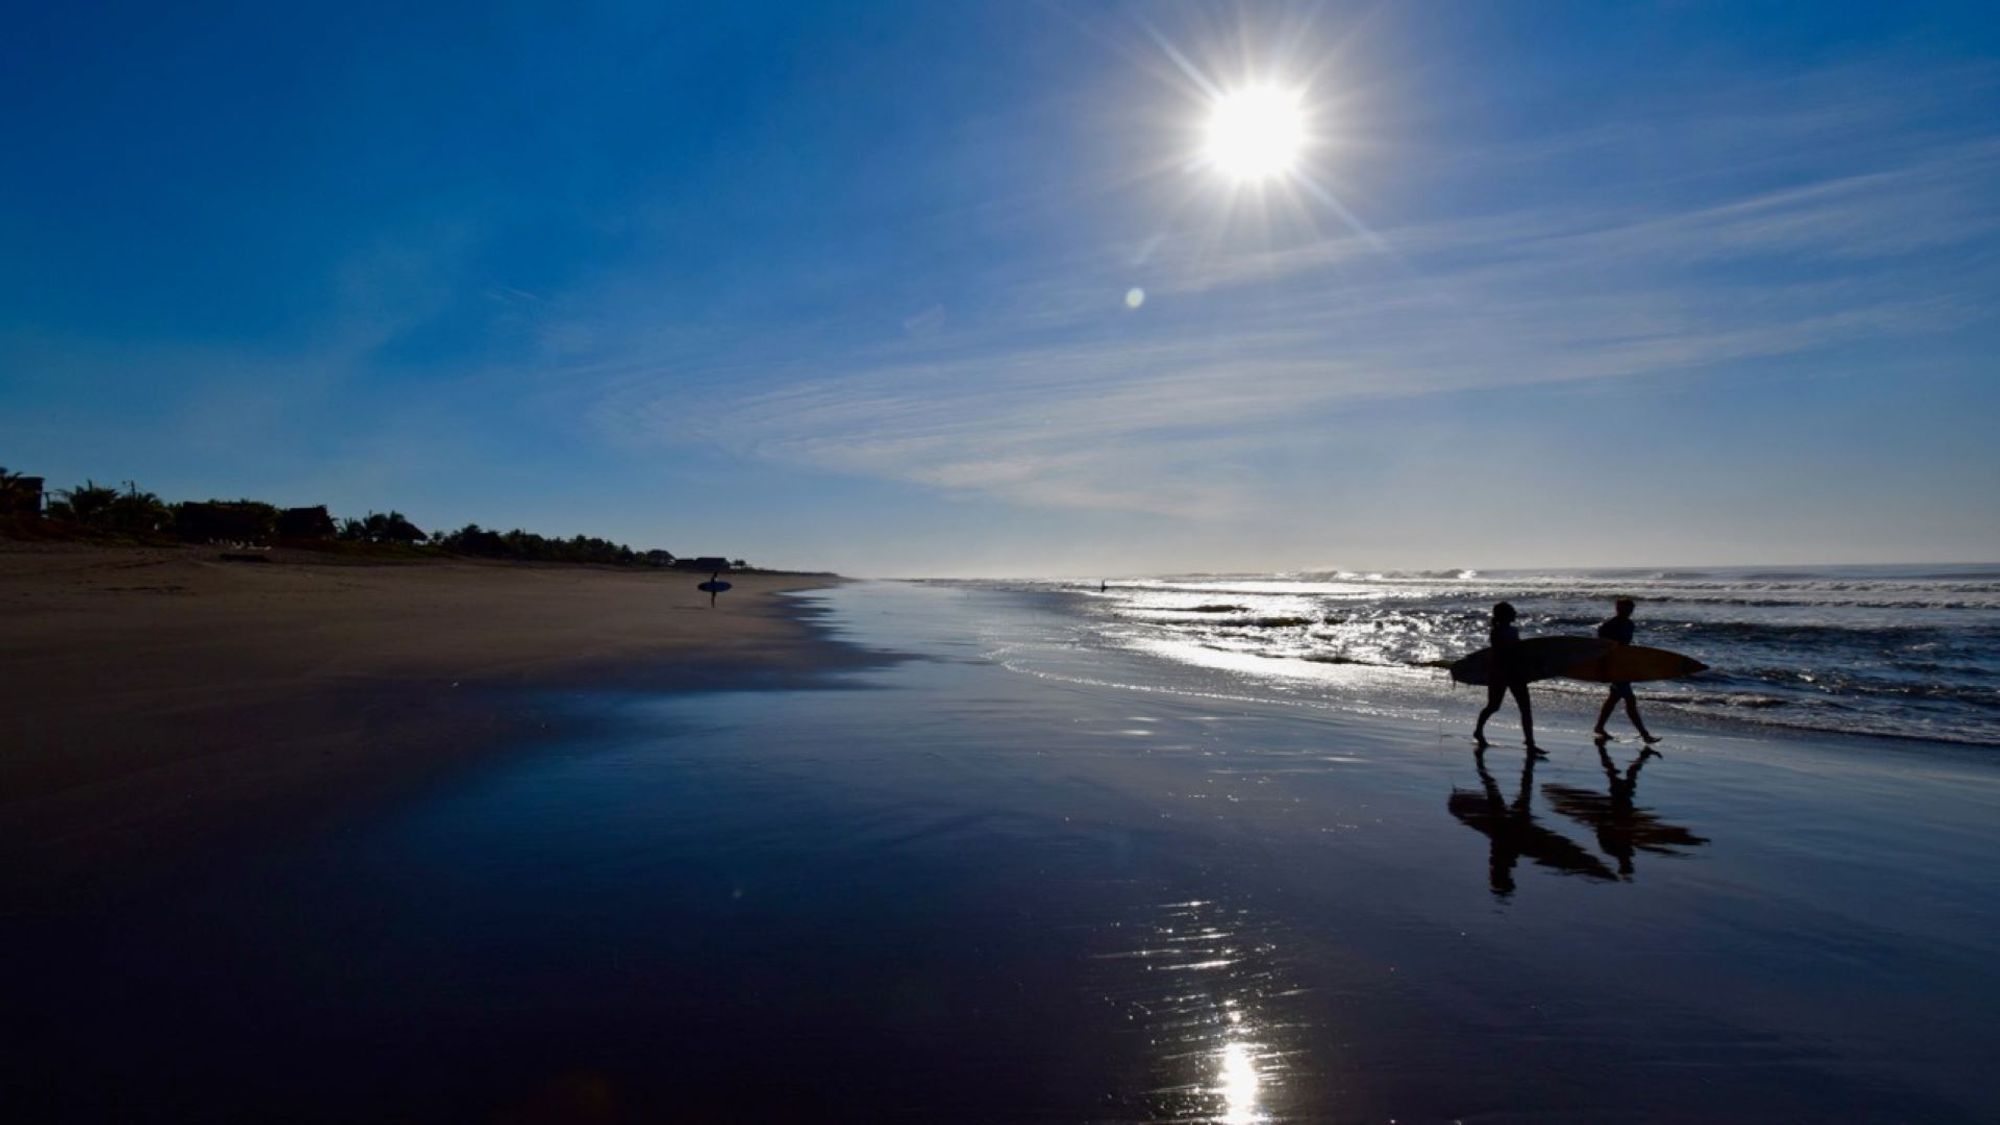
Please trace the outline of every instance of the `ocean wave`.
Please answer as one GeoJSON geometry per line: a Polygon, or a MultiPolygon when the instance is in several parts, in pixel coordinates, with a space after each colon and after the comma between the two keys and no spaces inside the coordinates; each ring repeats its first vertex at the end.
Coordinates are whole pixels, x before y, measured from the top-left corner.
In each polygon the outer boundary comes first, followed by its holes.
{"type": "MultiPolygon", "coordinates": [[[[1438,664],[1485,646],[1489,605],[1503,598],[1518,605],[1524,635],[1589,635],[1608,612],[1611,598],[1625,593],[1641,599],[1638,642],[1689,654],[1713,667],[1696,679],[1650,685],[1646,700],[1717,718],[1834,732],[2000,745],[2000,565],[1881,568],[1603,568],[1587,571],[1479,572],[1463,568],[1385,572],[1329,571],[1286,578],[1246,575],[1162,581],[1123,599],[1089,599],[1089,606],[1153,637],[1286,662],[1371,666],[1425,673],[1411,682],[1430,683],[1438,664]]],[[[1559,695],[1589,695],[1594,686],[1551,682],[1559,695]]]]}
{"type": "Polygon", "coordinates": [[[1850,711],[1842,714],[1798,707],[1758,708],[1733,707],[1726,704],[1696,705],[1669,703],[1667,708],[1744,724],[1788,730],[1917,742],[1944,743],[1970,747],[2000,747],[2000,734],[1993,727],[1957,722],[1950,716],[1904,716],[1850,711]]]}
{"type": "Polygon", "coordinates": [[[1796,700],[1779,697],[1744,693],[1683,693],[1672,696],[1667,702],[1693,706],[1716,706],[1749,710],[1765,710],[1795,706],[1796,700]]]}
{"type": "Polygon", "coordinates": [[[1920,651],[1933,654],[1959,651],[1992,652],[2000,648],[2000,625],[1953,627],[1942,624],[1913,624],[1727,621],[1647,620],[1639,636],[1643,644],[1646,637],[1671,638],[1677,643],[1698,639],[1708,644],[1804,647],[1868,653],[1875,659],[1889,659],[1895,650],[1920,651]]]}

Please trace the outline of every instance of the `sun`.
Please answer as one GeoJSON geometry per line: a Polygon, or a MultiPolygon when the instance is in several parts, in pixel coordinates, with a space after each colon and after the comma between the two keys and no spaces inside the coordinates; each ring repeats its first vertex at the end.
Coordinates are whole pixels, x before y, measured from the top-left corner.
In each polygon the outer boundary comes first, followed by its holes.
{"type": "Polygon", "coordinates": [[[1254,86],[1223,94],[1213,101],[1204,136],[1203,157],[1210,165],[1238,182],[1253,183],[1284,175],[1296,166],[1307,142],[1305,113],[1298,94],[1273,86],[1254,86]]]}

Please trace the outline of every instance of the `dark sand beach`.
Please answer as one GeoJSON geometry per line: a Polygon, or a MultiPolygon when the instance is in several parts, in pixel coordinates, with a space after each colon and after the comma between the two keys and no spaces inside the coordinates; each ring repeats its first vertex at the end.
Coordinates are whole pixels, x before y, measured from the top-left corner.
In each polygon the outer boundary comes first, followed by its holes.
{"type": "MultiPolygon", "coordinates": [[[[1056,597],[1007,590],[865,583],[741,603],[736,616],[657,613],[739,629],[753,668],[830,669],[815,679],[674,680],[683,654],[631,624],[617,657],[656,674],[531,661],[488,668],[513,719],[496,745],[388,791],[353,790],[302,825],[148,870],[78,902],[58,900],[9,917],[7,1011],[33,1033],[0,1064],[22,1120],[934,1121],[1979,1121],[1995,1117],[1987,1024],[2000,999],[2000,893],[1990,872],[2000,773],[1982,749],[1670,726],[1657,758],[1624,741],[1600,754],[1587,738],[1588,712],[1552,706],[1540,722],[1545,762],[1504,744],[1476,757],[1467,740],[1475,698],[1447,699],[1434,722],[1340,711],[1315,691],[1255,692],[1224,675],[1088,645],[1056,597]],[[818,630],[785,618],[785,603],[817,615],[818,630]]],[[[516,599],[562,582],[558,575],[473,576],[516,599]]],[[[442,641],[420,677],[457,675],[473,661],[442,641]]],[[[10,669],[35,655],[10,637],[10,669]]]]}
{"type": "Polygon", "coordinates": [[[8,687],[0,784],[0,879],[19,892],[73,894],[163,852],[244,825],[266,826],[343,805],[350,792],[406,783],[550,721],[510,700],[523,689],[614,684],[670,688],[798,674],[840,653],[808,643],[813,631],[776,603],[773,592],[823,584],[827,578],[742,574],[714,609],[695,586],[706,574],[440,560],[383,564],[280,549],[261,563],[227,562],[215,548],[106,549],[75,544],[0,544],[0,663],[8,687]]]}

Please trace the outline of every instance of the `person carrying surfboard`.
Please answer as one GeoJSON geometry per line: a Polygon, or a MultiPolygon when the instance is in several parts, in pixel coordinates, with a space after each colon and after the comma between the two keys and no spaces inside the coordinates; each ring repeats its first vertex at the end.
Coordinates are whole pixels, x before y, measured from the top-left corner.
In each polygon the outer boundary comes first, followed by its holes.
{"type": "Polygon", "coordinates": [[[1524,741],[1529,752],[1538,755],[1543,753],[1535,744],[1532,726],[1532,712],[1527,687],[1528,679],[1519,654],[1521,638],[1513,623],[1519,615],[1511,604],[1503,601],[1494,605],[1489,640],[1491,648],[1491,672],[1488,678],[1488,701],[1478,718],[1475,728],[1475,741],[1483,749],[1488,743],[1483,732],[1487,720],[1499,710],[1506,695],[1511,692],[1519,710],[1524,741]]]}
{"type": "MultiPolygon", "coordinates": [[[[1612,740],[1605,726],[1621,698],[1631,721],[1645,743],[1651,744],[1661,740],[1649,732],[1641,718],[1630,682],[1613,682],[1600,710],[1594,730],[1595,737],[1600,743],[1612,740]]],[[[1601,623],[1596,632],[1598,638],[1623,646],[1632,645],[1635,629],[1631,616],[1635,608],[1634,599],[1619,598],[1615,603],[1615,615],[1601,623]]]]}

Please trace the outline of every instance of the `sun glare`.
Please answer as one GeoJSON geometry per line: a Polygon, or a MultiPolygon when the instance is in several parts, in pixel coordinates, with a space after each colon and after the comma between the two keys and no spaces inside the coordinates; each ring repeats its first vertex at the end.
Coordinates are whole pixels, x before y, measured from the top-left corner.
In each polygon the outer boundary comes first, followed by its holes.
{"type": "Polygon", "coordinates": [[[1268,86],[1258,86],[1224,94],[1213,103],[1207,125],[1203,150],[1206,161],[1225,174],[1241,182],[1263,181],[1283,174],[1295,167],[1306,140],[1305,116],[1297,94],[1268,86]]]}

